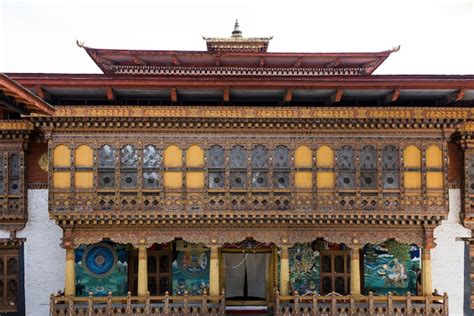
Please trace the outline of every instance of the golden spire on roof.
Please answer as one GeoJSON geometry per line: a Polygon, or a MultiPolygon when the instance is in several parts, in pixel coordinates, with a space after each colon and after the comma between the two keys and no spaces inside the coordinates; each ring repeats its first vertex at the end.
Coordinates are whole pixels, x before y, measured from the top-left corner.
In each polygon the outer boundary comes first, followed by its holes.
{"type": "Polygon", "coordinates": [[[222,38],[212,37],[203,37],[204,40],[206,40],[207,48],[208,52],[216,52],[220,51],[235,52],[266,52],[268,47],[269,41],[274,37],[243,37],[237,18],[234,25],[234,29],[232,32],[231,37],[222,38]]]}
{"type": "Polygon", "coordinates": [[[237,19],[236,19],[233,32],[232,33],[231,37],[234,38],[242,38],[242,33],[239,27],[239,24],[237,19]]]}

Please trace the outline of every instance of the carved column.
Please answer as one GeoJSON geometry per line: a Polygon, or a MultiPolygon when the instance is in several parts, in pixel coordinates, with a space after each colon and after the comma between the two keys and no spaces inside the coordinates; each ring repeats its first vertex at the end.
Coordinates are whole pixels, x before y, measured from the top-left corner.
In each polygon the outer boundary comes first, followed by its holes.
{"type": "Polygon", "coordinates": [[[353,295],[359,295],[361,294],[361,290],[360,267],[360,248],[359,241],[356,239],[353,240],[353,245],[351,249],[351,253],[350,280],[350,293],[353,295]]]}
{"type": "Polygon", "coordinates": [[[65,277],[65,296],[74,296],[76,291],[75,290],[75,252],[72,244],[68,247],[66,247],[66,256],[65,277]]]}
{"type": "Polygon", "coordinates": [[[422,251],[422,295],[431,295],[433,291],[432,286],[431,253],[431,249],[435,246],[433,237],[432,230],[425,232],[425,238],[422,251]]]}
{"type": "Polygon", "coordinates": [[[289,253],[288,246],[285,242],[280,248],[281,253],[280,254],[280,294],[283,295],[289,295],[290,272],[289,265],[289,253]]]}
{"type": "Polygon", "coordinates": [[[147,265],[147,249],[146,245],[142,244],[137,248],[139,249],[138,258],[138,283],[137,292],[138,296],[146,296],[148,291],[148,286],[147,265]]]}
{"type": "Polygon", "coordinates": [[[219,280],[219,248],[217,244],[213,243],[210,247],[211,251],[210,256],[210,295],[212,296],[216,296],[220,295],[219,280]]]}

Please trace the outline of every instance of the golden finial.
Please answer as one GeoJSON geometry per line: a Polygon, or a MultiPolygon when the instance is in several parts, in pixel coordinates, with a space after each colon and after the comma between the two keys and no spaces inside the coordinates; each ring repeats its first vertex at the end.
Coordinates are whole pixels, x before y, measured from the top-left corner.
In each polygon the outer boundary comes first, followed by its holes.
{"type": "Polygon", "coordinates": [[[239,27],[238,19],[236,19],[234,26],[234,30],[233,30],[231,38],[232,37],[242,37],[242,33],[239,27]]]}

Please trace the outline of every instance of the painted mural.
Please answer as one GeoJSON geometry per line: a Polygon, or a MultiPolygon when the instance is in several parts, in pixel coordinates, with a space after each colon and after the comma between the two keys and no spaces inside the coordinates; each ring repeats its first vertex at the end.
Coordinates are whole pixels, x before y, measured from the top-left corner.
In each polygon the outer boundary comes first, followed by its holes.
{"type": "Polygon", "coordinates": [[[297,291],[300,295],[315,294],[321,294],[320,283],[320,279],[321,269],[320,264],[321,260],[320,255],[321,252],[330,250],[339,251],[348,249],[344,244],[331,243],[324,240],[318,239],[311,243],[302,244],[298,243],[289,249],[290,279],[290,283],[291,291],[297,291]]]}
{"type": "Polygon", "coordinates": [[[115,296],[119,296],[126,295],[128,287],[127,282],[128,258],[126,249],[124,245],[115,244],[111,242],[101,242],[101,243],[90,245],[81,245],[75,251],[76,294],[78,296],[88,296],[90,292],[95,296],[105,296],[110,292],[115,296]]]}
{"type": "Polygon", "coordinates": [[[313,244],[297,244],[289,249],[290,280],[291,291],[296,291],[301,295],[319,292],[320,276],[320,260],[318,247],[313,244]]]}
{"type": "Polygon", "coordinates": [[[184,295],[186,291],[190,295],[202,295],[205,289],[209,294],[209,275],[210,251],[200,245],[192,244],[188,244],[184,242],[177,242],[176,257],[172,264],[173,279],[172,279],[173,295],[184,295]]]}
{"type": "Polygon", "coordinates": [[[364,248],[364,293],[366,294],[370,291],[379,294],[385,295],[389,292],[400,295],[404,295],[408,292],[416,295],[418,291],[421,272],[421,257],[420,248],[415,245],[407,245],[391,240],[382,244],[376,245],[367,244],[364,248]]]}

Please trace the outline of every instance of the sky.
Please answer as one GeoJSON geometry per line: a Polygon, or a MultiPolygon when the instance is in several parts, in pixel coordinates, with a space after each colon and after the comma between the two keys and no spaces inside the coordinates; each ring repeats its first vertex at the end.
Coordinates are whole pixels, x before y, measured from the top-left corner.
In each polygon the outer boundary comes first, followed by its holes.
{"type": "Polygon", "coordinates": [[[274,36],[269,46],[269,52],[351,52],[384,51],[401,44],[400,51],[391,55],[375,73],[380,74],[474,74],[474,0],[375,0],[330,0],[326,1],[312,0],[250,0],[166,1],[76,0],[62,1],[0,0],[0,72],[98,73],[102,73],[85,52],[75,44],[77,39],[88,46],[100,48],[168,50],[206,50],[205,43],[201,36],[229,36],[237,17],[244,36],[274,36]]]}

